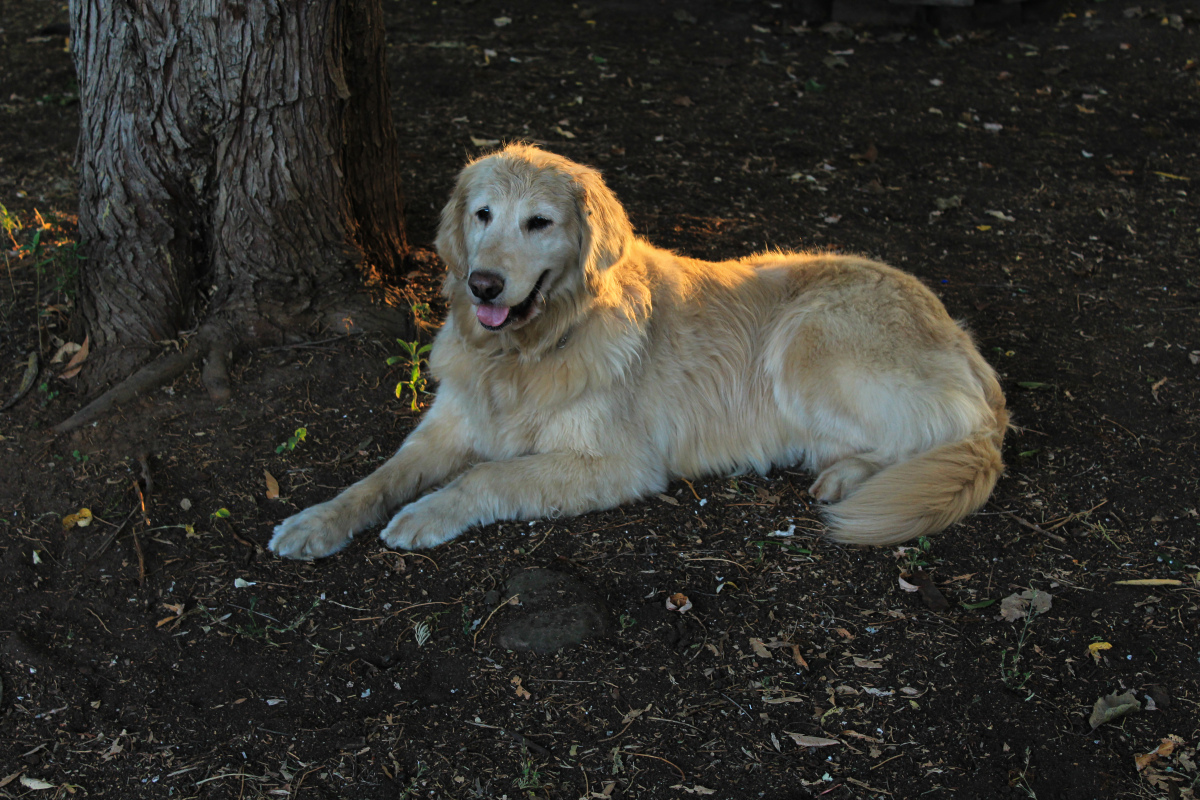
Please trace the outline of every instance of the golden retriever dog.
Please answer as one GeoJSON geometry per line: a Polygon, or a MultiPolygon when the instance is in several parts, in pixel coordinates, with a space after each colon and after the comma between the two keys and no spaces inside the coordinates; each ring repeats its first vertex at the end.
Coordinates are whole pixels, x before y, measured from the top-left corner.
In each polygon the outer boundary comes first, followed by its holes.
{"type": "Polygon", "coordinates": [[[279,555],[300,559],[322,558],[344,546],[355,533],[392,517],[380,535],[389,548],[432,548],[474,527],[498,521],[575,515],[616,506],[665,490],[670,480],[799,464],[817,475],[809,493],[822,502],[831,539],[879,546],[938,531],[984,505],[1003,469],[1000,448],[1009,420],[996,374],[932,292],[908,274],[862,257],[775,251],[718,264],[682,257],[635,237],[624,210],[597,171],[531,146],[515,144],[466,165],[442,214],[436,246],[448,269],[443,289],[450,311],[431,351],[430,366],[439,383],[436,398],[418,426],[385,465],[332,499],[291,516],[277,527],[269,547],[279,555]]]}

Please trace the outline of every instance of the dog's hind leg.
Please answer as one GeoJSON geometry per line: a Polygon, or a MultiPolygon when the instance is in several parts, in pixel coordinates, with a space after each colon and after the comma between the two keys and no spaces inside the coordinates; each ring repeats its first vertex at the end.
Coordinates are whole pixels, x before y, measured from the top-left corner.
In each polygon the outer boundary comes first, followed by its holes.
{"type": "Polygon", "coordinates": [[[466,468],[473,454],[467,443],[465,421],[446,403],[435,402],[425,418],[393,456],[372,474],[349,487],[333,499],[306,509],[290,517],[277,526],[268,546],[274,552],[284,557],[309,560],[329,555],[344,547],[356,533],[385,519],[390,512],[419,493],[452,477],[466,468]]]}
{"type": "Polygon", "coordinates": [[[822,469],[809,490],[810,495],[821,502],[834,503],[853,493],[860,485],[890,463],[892,459],[879,458],[878,454],[864,453],[840,459],[822,469]]]}
{"type": "Polygon", "coordinates": [[[558,451],[478,464],[438,491],[429,494],[404,508],[385,528],[380,537],[391,547],[413,549],[433,547],[457,536],[470,527],[507,519],[531,519],[579,514],[613,507],[666,487],[666,477],[661,471],[617,457],[590,456],[558,451]]]}

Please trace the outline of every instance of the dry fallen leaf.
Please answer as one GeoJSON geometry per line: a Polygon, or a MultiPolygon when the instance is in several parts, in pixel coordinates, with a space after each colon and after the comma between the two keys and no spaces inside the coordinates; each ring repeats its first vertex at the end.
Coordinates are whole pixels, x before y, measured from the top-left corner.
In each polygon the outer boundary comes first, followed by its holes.
{"type": "Polygon", "coordinates": [[[1101,725],[1119,718],[1133,712],[1141,710],[1141,705],[1131,691],[1123,695],[1112,694],[1101,698],[1097,700],[1089,717],[1089,724],[1093,730],[1101,725]]]}
{"type": "Polygon", "coordinates": [[[882,669],[883,666],[880,662],[858,657],[854,657],[853,661],[856,667],[867,669],[882,669]]]}
{"type": "Polygon", "coordinates": [[[791,646],[793,658],[797,665],[809,670],[809,666],[808,664],[801,654],[798,644],[792,644],[791,646]]]}
{"type": "Polygon", "coordinates": [[[21,785],[31,790],[44,790],[56,788],[56,785],[47,782],[40,779],[27,776],[22,776],[19,781],[21,785]]]}
{"type": "Polygon", "coordinates": [[[1162,739],[1158,748],[1154,751],[1141,755],[1135,757],[1135,763],[1138,771],[1140,772],[1160,757],[1169,757],[1174,751],[1176,746],[1183,743],[1182,739],[1174,736],[1170,736],[1162,739]]]}
{"type": "Polygon", "coordinates": [[[61,373],[60,378],[67,379],[77,376],[81,370],[83,362],[87,359],[89,352],[89,337],[85,335],[85,339],[68,363],[66,369],[61,373]]]}
{"type": "Polygon", "coordinates": [[[518,697],[523,700],[527,700],[531,699],[531,694],[522,685],[522,679],[518,676],[514,676],[511,680],[511,684],[513,685],[518,697]]]}
{"type": "Polygon", "coordinates": [[[68,356],[72,356],[81,349],[81,344],[72,342],[64,342],[56,351],[49,363],[54,364],[63,363],[68,356]]]}
{"type": "Polygon", "coordinates": [[[69,529],[75,527],[86,527],[91,524],[93,516],[89,508],[81,508],[78,512],[65,516],[62,521],[64,529],[69,529]]]}
{"type": "Polygon", "coordinates": [[[621,722],[622,726],[627,725],[645,713],[651,710],[654,704],[650,703],[644,709],[632,709],[625,715],[621,722]]]}
{"type": "Polygon", "coordinates": [[[280,489],[277,479],[268,471],[264,469],[264,476],[267,488],[266,495],[267,499],[277,499],[280,495],[280,489]]]}
{"type": "Polygon", "coordinates": [[[798,745],[808,747],[822,747],[843,744],[839,740],[787,732],[787,735],[791,737],[798,745]]]}
{"type": "Polygon", "coordinates": [[[1102,642],[1093,642],[1088,647],[1089,654],[1090,654],[1098,665],[1101,661],[1100,651],[1112,649],[1111,643],[1100,641],[1102,642]]]}
{"type": "Polygon", "coordinates": [[[1048,592],[1037,590],[1027,590],[1019,594],[1015,593],[1001,600],[1001,608],[999,618],[1009,621],[1015,621],[1031,614],[1045,614],[1052,606],[1052,597],[1048,592]]]}
{"type": "Polygon", "coordinates": [[[689,598],[682,593],[677,592],[671,595],[667,598],[665,603],[667,610],[676,611],[680,613],[684,613],[692,608],[692,604],[689,598]]]}
{"type": "Polygon", "coordinates": [[[763,642],[760,638],[750,638],[749,642],[756,655],[760,658],[767,659],[771,659],[771,653],[765,646],[763,642]]]}

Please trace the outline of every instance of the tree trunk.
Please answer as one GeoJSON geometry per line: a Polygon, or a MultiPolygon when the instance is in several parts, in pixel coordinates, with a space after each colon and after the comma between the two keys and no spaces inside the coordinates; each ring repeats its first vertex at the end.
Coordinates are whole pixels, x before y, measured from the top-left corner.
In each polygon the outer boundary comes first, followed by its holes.
{"type": "Polygon", "coordinates": [[[78,156],[81,194],[79,224],[87,259],[82,273],[81,310],[91,341],[89,387],[126,376],[159,353],[164,340],[178,346],[172,364],[207,358],[205,380],[217,400],[228,395],[223,363],[237,346],[281,343],[321,325],[362,327],[363,317],[411,330],[411,321],[399,310],[364,302],[364,277],[390,276],[406,252],[395,133],[391,117],[380,0],[228,0],[71,0],[70,10],[82,119],[78,156]]]}

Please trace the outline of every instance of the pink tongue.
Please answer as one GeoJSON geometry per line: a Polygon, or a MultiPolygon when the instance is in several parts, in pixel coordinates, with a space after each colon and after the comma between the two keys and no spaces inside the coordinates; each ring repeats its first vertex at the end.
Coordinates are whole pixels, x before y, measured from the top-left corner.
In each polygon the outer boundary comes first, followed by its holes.
{"type": "Polygon", "coordinates": [[[503,306],[496,306],[485,304],[481,304],[477,307],[476,314],[478,319],[481,323],[490,327],[496,327],[504,323],[508,316],[510,308],[503,306]]]}

